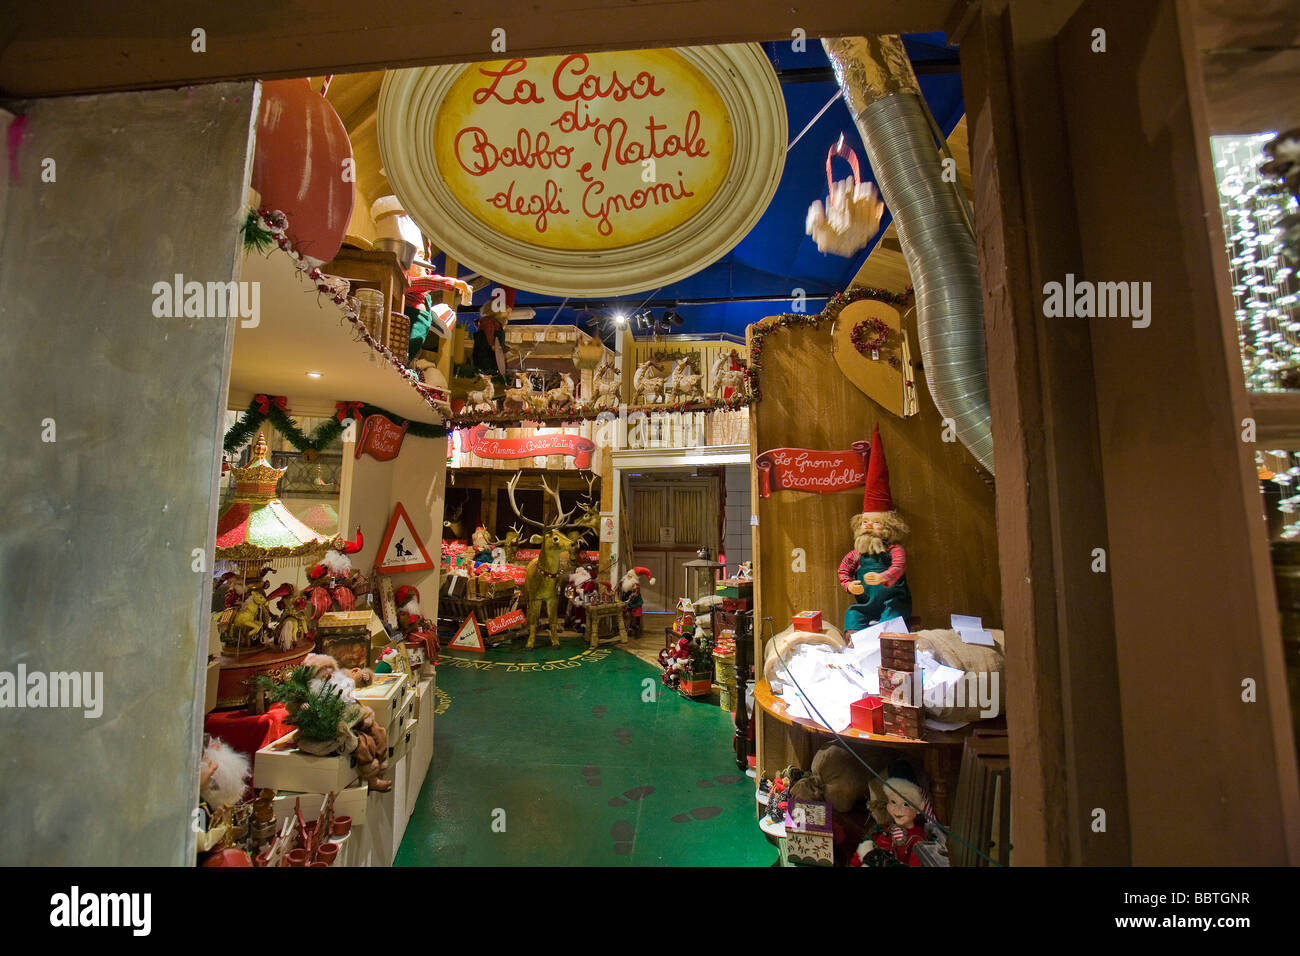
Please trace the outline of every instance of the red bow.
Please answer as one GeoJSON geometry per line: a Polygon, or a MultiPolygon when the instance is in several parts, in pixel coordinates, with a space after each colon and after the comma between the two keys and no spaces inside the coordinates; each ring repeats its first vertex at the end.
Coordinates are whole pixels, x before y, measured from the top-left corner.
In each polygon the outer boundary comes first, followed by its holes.
{"type": "Polygon", "coordinates": [[[287,397],[282,395],[280,396],[270,396],[263,394],[257,394],[254,400],[258,403],[259,411],[263,416],[269,414],[272,403],[281,411],[287,411],[287,397]]]}
{"type": "Polygon", "coordinates": [[[336,402],[336,417],[339,422],[344,422],[346,418],[360,418],[364,403],[360,401],[344,402],[336,402]]]}

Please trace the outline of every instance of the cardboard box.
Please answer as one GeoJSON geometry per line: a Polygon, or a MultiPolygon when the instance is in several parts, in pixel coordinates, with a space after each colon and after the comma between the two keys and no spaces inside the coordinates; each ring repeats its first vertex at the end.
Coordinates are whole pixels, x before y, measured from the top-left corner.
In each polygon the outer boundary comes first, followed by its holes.
{"type": "Polygon", "coordinates": [[[406,682],[406,675],[397,672],[386,674],[376,674],[372,683],[355,691],[355,696],[358,702],[373,709],[378,724],[386,727],[390,726],[396,709],[404,702],[404,690],[406,682]]]}
{"type": "Polygon", "coordinates": [[[818,611],[802,611],[792,617],[792,624],[795,630],[804,632],[821,633],[823,629],[822,624],[822,612],[818,611]]]}
{"type": "Polygon", "coordinates": [[[256,789],[270,789],[312,793],[341,792],[359,778],[353,756],[316,756],[299,751],[296,746],[296,729],[258,751],[254,754],[253,784],[256,789]]]}

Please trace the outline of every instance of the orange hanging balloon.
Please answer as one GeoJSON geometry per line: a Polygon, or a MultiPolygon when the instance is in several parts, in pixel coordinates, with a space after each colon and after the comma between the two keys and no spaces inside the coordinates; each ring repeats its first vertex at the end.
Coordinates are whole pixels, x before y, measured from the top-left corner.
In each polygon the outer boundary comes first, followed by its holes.
{"type": "Polygon", "coordinates": [[[251,185],[260,195],[263,208],[282,211],[288,217],[288,236],[296,249],[315,266],[333,259],[341,246],[350,218],[354,196],[353,154],[346,129],[329,102],[304,79],[264,81],[251,185]]]}

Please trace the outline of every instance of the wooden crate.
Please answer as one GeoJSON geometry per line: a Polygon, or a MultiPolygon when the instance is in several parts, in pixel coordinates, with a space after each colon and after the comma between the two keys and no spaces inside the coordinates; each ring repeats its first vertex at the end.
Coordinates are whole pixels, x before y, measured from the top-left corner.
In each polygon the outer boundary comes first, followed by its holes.
{"type": "Polygon", "coordinates": [[[257,751],[254,757],[253,783],[256,789],[271,789],[310,793],[341,792],[359,778],[354,756],[315,756],[296,749],[296,730],[257,751]]]}
{"type": "Polygon", "coordinates": [[[398,671],[390,674],[376,674],[374,681],[370,686],[355,689],[355,696],[358,702],[369,707],[374,711],[377,723],[381,726],[387,727],[391,725],[395,714],[405,701],[404,691],[407,677],[398,671]]]}

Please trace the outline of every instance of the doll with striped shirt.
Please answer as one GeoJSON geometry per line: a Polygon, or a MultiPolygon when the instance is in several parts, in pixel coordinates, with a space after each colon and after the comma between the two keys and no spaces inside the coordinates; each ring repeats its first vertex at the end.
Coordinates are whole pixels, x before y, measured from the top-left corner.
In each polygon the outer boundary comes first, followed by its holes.
{"type": "Polygon", "coordinates": [[[906,578],[906,553],[902,543],[908,532],[908,525],[894,508],[889,485],[889,475],[882,441],[876,427],[870,445],[862,512],[851,519],[850,525],[855,547],[844,556],[837,571],[840,584],[855,599],[844,615],[844,630],[846,634],[892,618],[907,618],[911,613],[911,597],[906,578]]]}

